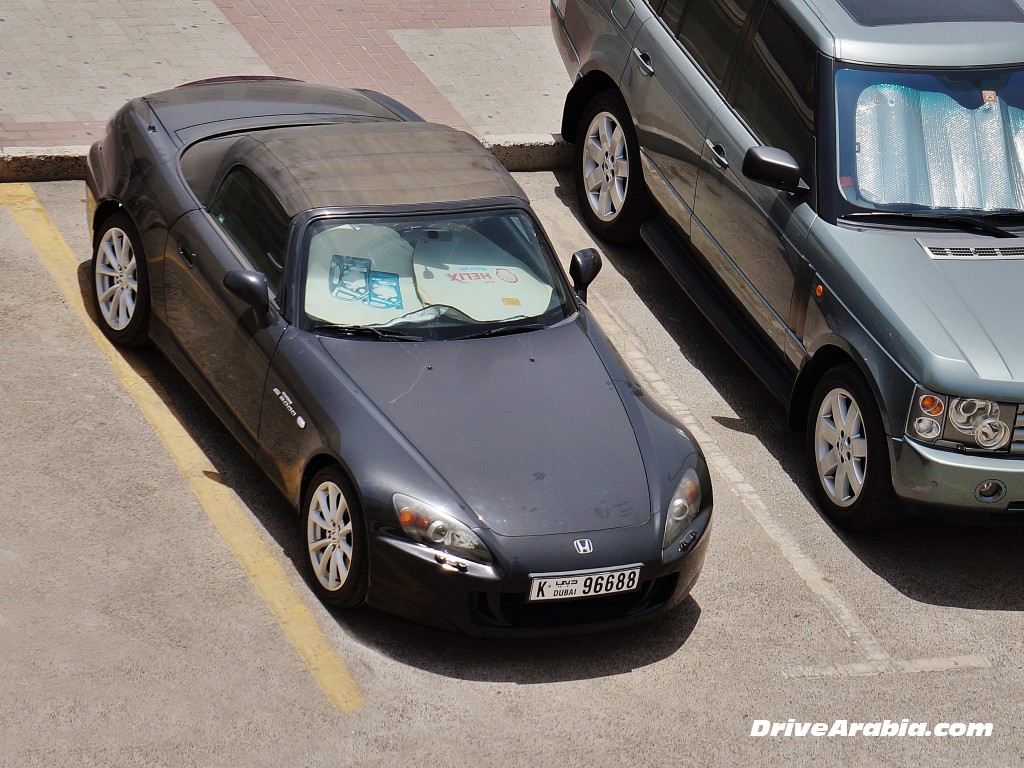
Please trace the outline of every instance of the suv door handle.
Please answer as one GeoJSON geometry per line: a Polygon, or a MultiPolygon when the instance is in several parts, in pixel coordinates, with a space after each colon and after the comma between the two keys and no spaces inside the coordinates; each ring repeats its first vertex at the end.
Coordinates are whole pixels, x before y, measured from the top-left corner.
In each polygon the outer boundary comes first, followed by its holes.
{"type": "Polygon", "coordinates": [[[730,166],[726,156],[725,148],[721,144],[713,142],[711,139],[706,139],[705,144],[711,151],[711,160],[714,165],[721,169],[726,169],[730,166]]]}
{"type": "Polygon", "coordinates": [[[635,47],[631,50],[638,60],[638,67],[641,73],[646,76],[653,76],[655,71],[652,62],[650,55],[646,52],[635,47]]]}

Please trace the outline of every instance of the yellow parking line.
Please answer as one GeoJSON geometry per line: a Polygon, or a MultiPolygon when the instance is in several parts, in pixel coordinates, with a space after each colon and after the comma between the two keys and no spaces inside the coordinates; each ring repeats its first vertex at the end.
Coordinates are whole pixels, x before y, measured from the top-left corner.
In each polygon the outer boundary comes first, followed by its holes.
{"type": "Polygon", "coordinates": [[[179,468],[225,541],[334,707],[341,712],[354,712],[363,705],[363,696],[344,663],[335,652],[312,614],[290,583],[283,568],[262,539],[247,510],[230,490],[216,480],[217,474],[211,462],[181,424],[157,380],[139,358],[133,357],[130,365],[123,353],[108,342],[88,314],[80,289],[76,269],[78,261],[27,184],[0,184],[0,205],[7,208],[68,302],[102,351],[179,468]]]}

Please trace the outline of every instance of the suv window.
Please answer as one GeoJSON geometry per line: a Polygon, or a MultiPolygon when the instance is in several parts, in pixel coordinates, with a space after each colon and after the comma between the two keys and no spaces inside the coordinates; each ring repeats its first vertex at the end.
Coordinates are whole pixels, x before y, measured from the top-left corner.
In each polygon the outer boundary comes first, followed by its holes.
{"type": "Polygon", "coordinates": [[[270,292],[275,295],[279,292],[283,275],[284,258],[290,229],[290,220],[284,210],[270,191],[250,170],[238,165],[228,173],[210,204],[209,212],[218,222],[253,268],[265,274],[270,292]]]}
{"type": "Polygon", "coordinates": [[[814,128],[815,68],[816,55],[815,48],[782,14],[773,4],[769,4],[763,13],[749,52],[738,73],[733,105],[754,133],[764,144],[787,150],[804,170],[812,156],[814,128]]]}
{"type": "Polygon", "coordinates": [[[678,18],[678,29],[673,28],[677,38],[707,75],[718,85],[722,86],[731,54],[735,47],[754,0],[687,0],[683,2],[667,0],[662,15],[671,28],[670,18],[678,18]],[[678,10],[682,4],[681,15],[678,10]]]}

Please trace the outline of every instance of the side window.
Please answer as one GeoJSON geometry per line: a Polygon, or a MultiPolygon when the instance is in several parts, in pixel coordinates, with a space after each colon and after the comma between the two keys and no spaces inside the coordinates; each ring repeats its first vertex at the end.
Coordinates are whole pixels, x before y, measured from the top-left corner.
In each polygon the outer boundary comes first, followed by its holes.
{"type": "Polygon", "coordinates": [[[290,228],[290,221],[285,212],[268,188],[246,168],[238,165],[228,173],[209,206],[209,212],[222,227],[254,269],[265,274],[271,292],[274,296],[279,293],[283,276],[284,259],[290,228]]]}
{"type": "Polygon", "coordinates": [[[678,31],[679,25],[682,15],[682,11],[685,0],[663,0],[662,4],[658,11],[658,15],[662,18],[669,30],[675,35],[678,31]]]}
{"type": "MultiPolygon", "coordinates": [[[[718,85],[722,85],[729,61],[754,0],[687,0],[683,6],[679,24],[676,34],[680,42],[709,77],[718,85]]],[[[668,0],[666,7],[680,4],[668,0]]]]}
{"type": "Polygon", "coordinates": [[[764,144],[788,151],[805,171],[812,157],[814,129],[815,66],[816,54],[814,47],[789,22],[772,3],[764,11],[750,50],[738,73],[734,107],[764,144]]]}

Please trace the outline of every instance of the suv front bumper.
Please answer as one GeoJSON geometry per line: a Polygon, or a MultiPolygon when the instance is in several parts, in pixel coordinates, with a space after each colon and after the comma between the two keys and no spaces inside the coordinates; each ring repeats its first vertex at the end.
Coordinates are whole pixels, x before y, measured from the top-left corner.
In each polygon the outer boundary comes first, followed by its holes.
{"type": "Polygon", "coordinates": [[[897,496],[917,514],[971,524],[1024,524],[1024,456],[964,454],[936,448],[901,438],[890,438],[890,452],[893,485],[897,496]],[[984,501],[979,492],[979,485],[992,481],[1000,482],[1005,490],[998,498],[984,501]]]}

